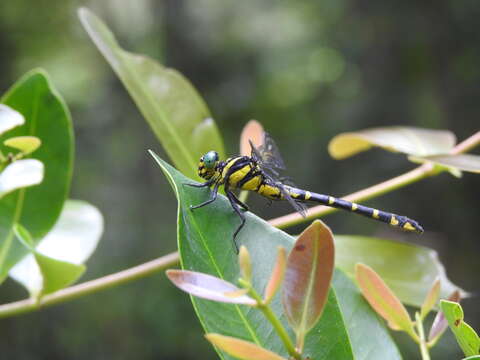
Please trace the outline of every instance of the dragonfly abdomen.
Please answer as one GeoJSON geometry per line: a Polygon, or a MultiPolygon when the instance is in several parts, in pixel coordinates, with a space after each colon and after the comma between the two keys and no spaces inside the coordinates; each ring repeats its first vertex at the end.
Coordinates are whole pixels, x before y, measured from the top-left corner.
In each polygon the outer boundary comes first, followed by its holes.
{"type": "Polygon", "coordinates": [[[366,217],[374,219],[378,221],[386,223],[392,226],[399,227],[408,231],[413,231],[421,233],[423,232],[423,228],[414,220],[407,217],[383,211],[351,202],[331,196],[290,187],[286,187],[291,197],[297,201],[309,201],[319,203],[331,207],[353,212],[366,217]]]}

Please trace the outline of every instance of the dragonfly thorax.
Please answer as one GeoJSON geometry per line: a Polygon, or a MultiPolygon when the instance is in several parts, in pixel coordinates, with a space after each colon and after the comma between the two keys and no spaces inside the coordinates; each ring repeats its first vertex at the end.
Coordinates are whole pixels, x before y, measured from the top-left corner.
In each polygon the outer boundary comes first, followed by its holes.
{"type": "Polygon", "coordinates": [[[219,157],[217,152],[215,151],[210,151],[206,153],[200,158],[200,159],[198,167],[198,175],[203,178],[208,180],[209,179],[215,174],[217,165],[218,165],[219,161],[219,157]]]}

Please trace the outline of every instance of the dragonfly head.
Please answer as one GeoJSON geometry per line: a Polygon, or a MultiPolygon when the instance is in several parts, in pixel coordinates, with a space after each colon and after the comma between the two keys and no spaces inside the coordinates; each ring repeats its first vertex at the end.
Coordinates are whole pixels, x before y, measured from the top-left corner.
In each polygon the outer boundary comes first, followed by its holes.
{"type": "Polygon", "coordinates": [[[200,160],[198,168],[198,175],[203,178],[208,180],[209,179],[215,174],[216,168],[217,165],[219,161],[219,157],[217,152],[215,151],[209,151],[200,158],[200,160]]]}

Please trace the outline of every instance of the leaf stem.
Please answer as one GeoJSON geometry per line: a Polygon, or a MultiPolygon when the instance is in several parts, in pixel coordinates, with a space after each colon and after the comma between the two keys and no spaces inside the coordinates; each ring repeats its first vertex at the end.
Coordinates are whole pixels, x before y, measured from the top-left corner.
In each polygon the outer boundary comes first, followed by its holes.
{"type": "MultiPolygon", "coordinates": [[[[166,268],[179,264],[179,256],[178,252],[174,252],[154,260],[126,270],[67,288],[61,290],[49,295],[44,296],[37,304],[35,300],[28,299],[0,305],[0,318],[4,318],[30,312],[52,305],[75,299],[84,295],[93,293],[153,274],[166,268]]],[[[404,186],[431,175],[438,174],[432,170],[431,164],[425,164],[407,173],[400,176],[347,196],[345,199],[352,201],[366,200],[404,186]]],[[[480,131],[479,131],[456,146],[451,152],[451,154],[457,154],[467,152],[480,144],[480,131]]],[[[294,213],[293,214],[270,220],[270,224],[277,227],[282,228],[299,223],[303,220],[299,215],[297,220],[294,213]]],[[[318,206],[310,209],[309,214],[309,219],[319,217],[335,211],[335,209],[322,206],[318,206]]]]}
{"type": "Polygon", "coordinates": [[[425,336],[423,324],[419,312],[416,312],[415,315],[416,321],[416,325],[418,332],[419,337],[419,341],[418,341],[422,358],[422,360],[430,360],[430,356],[427,343],[425,336]]]}
{"type": "Polygon", "coordinates": [[[34,299],[28,299],[6,304],[0,306],[0,318],[3,318],[30,312],[52,305],[74,299],[89,294],[148,276],[171,266],[178,264],[179,260],[179,252],[175,252],[159,258],[131,268],[109,275],[60,290],[52,294],[44,296],[38,302],[34,299]]]}
{"type": "Polygon", "coordinates": [[[272,325],[276,331],[280,338],[284,344],[288,352],[291,357],[298,360],[302,360],[301,354],[297,352],[297,351],[285,328],[277,317],[272,310],[269,305],[264,303],[263,299],[261,297],[249,283],[249,295],[257,301],[257,307],[264,315],[272,325]]]}

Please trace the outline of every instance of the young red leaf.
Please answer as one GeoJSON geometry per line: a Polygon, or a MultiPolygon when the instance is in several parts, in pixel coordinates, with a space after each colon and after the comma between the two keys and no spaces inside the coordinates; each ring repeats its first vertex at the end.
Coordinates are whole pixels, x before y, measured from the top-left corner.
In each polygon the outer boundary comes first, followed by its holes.
{"type": "Polygon", "coordinates": [[[288,257],[283,290],[283,303],[288,320],[295,331],[297,336],[297,345],[301,350],[305,335],[316,323],[321,315],[327,299],[334,266],[334,249],[333,236],[330,230],[323,222],[316,220],[299,236],[288,257]]]}
{"type": "MultiPolygon", "coordinates": [[[[448,323],[442,311],[439,310],[436,315],[429,332],[428,339],[429,342],[434,343],[438,340],[447,328],[448,327],[448,323]]],[[[448,298],[449,301],[455,302],[459,303],[461,299],[460,291],[456,290],[448,298]]]]}
{"type": "Polygon", "coordinates": [[[278,251],[277,260],[268,283],[265,289],[264,297],[264,301],[267,305],[271,301],[281,284],[284,278],[286,266],[286,253],[285,248],[279,246],[278,251]]]}
{"type": "Polygon", "coordinates": [[[240,304],[255,306],[256,302],[255,300],[246,295],[236,296],[235,295],[241,294],[241,289],[230,283],[219,278],[209,275],[192,271],[178,270],[168,270],[166,273],[169,279],[180,289],[192,295],[206,299],[220,302],[240,304]]]}
{"type": "Polygon", "coordinates": [[[213,333],[204,335],[212,344],[230,355],[240,359],[249,360],[286,360],[286,359],[278,355],[255,344],[246,341],[231,337],[213,333]]]}
{"type": "Polygon", "coordinates": [[[417,337],[413,329],[413,324],[406,309],[397,297],[374,270],[366,265],[358,263],[355,270],[357,281],[362,293],[375,311],[385,319],[387,320],[389,327],[395,330],[401,330],[405,331],[415,338],[417,337]]]}
{"type": "Polygon", "coordinates": [[[243,156],[250,156],[251,152],[251,148],[250,146],[249,139],[257,147],[261,145],[263,141],[263,136],[264,130],[262,126],[258,121],[254,120],[250,120],[245,126],[242,131],[240,139],[240,154],[243,156]]]}
{"type": "Polygon", "coordinates": [[[438,299],[440,291],[440,279],[437,278],[430,289],[421,307],[421,311],[420,315],[421,319],[424,319],[435,305],[438,299]]]}

